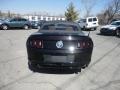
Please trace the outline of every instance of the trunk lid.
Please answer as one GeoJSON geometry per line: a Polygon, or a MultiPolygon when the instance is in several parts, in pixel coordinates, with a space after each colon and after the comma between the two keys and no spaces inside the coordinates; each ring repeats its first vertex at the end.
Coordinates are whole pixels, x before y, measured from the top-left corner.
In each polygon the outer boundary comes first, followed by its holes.
{"type": "Polygon", "coordinates": [[[92,40],[87,36],[85,36],[85,34],[81,32],[77,31],[73,31],[69,32],[71,31],[65,31],[67,32],[63,31],[65,32],[61,31],[56,30],[58,31],[53,30],[55,31],[50,31],[46,30],[48,31],[43,31],[37,32],[31,35],[30,39],[33,40],[31,39],[36,40],[42,40],[43,44],[43,48],[46,49],[52,49],[50,50],[59,49],[68,49],[70,47],[74,47],[74,49],[78,49],[78,43],[83,41],[87,41],[92,40]],[[63,46],[60,46],[61,45],[63,46]]]}

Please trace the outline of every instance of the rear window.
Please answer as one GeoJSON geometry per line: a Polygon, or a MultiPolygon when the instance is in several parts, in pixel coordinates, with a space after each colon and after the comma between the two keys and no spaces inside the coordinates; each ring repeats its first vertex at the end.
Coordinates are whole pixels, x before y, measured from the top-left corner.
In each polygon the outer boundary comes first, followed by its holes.
{"type": "Polygon", "coordinates": [[[55,27],[55,25],[53,24],[45,24],[47,25],[42,25],[44,26],[40,29],[47,30],[54,29],[55,27]]]}
{"type": "Polygon", "coordinates": [[[117,22],[117,25],[120,25],[120,22],[117,22]]]}
{"type": "Polygon", "coordinates": [[[40,28],[43,30],[64,30],[77,31],[79,30],[77,26],[75,25],[62,24],[56,24],[58,25],[51,24],[47,24],[45,25],[44,25],[40,28]]]}
{"type": "Polygon", "coordinates": [[[18,19],[11,19],[10,22],[18,21],[18,19]]]}
{"type": "Polygon", "coordinates": [[[81,23],[82,22],[86,23],[86,19],[82,19],[77,23],[81,23]]]}
{"type": "Polygon", "coordinates": [[[21,19],[21,21],[28,21],[25,19],[21,19]]]}
{"type": "Polygon", "coordinates": [[[70,25],[62,24],[58,24],[56,29],[62,28],[64,30],[69,30],[78,31],[78,27],[74,25],[70,25]]]}
{"type": "Polygon", "coordinates": [[[97,21],[97,19],[95,18],[93,18],[93,21],[97,21]]]}
{"type": "Polygon", "coordinates": [[[118,25],[116,26],[120,25],[120,22],[114,22],[110,24],[113,25],[118,25]]]}
{"type": "Polygon", "coordinates": [[[89,17],[88,22],[92,22],[92,18],[90,18],[89,17]]]}

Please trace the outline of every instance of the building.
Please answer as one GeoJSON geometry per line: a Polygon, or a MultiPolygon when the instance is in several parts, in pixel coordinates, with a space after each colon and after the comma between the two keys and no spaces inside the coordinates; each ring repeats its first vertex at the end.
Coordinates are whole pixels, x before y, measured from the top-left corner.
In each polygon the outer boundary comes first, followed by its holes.
{"type": "Polygon", "coordinates": [[[60,20],[64,21],[65,19],[65,17],[59,16],[45,16],[33,15],[24,15],[21,17],[28,19],[30,21],[38,21],[43,20],[47,21],[60,20]]]}

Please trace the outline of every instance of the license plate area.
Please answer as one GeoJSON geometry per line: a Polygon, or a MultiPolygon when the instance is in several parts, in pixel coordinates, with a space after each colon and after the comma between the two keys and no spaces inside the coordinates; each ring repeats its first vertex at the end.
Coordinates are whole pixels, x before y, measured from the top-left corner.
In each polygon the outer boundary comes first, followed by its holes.
{"type": "Polygon", "coordinates": [[[60,56],[48,55],[44,55],[44,62],[48,62],[57,63],[72,63],[74,60],[74,55],[72,55],[60,56]]]}

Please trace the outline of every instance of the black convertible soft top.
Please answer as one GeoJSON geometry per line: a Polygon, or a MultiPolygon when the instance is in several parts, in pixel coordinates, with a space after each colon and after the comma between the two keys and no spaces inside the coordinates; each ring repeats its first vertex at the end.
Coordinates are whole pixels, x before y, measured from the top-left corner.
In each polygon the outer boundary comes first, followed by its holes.
{"type": "Polygon", "coordinates": [[[81,29],[78,23],[66,21],[47,21],[46,23],[45,21],[43,25],[42,25],[40,30],[63,30],[58,28],[66,28],[67,30],[71,30],[70,29],[74,31],[81,31],[81,29]],[[50,27],[52,28],[47,28],[50,27]],[[59,29],[56,29],[57,28],[59,29]]]}

